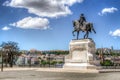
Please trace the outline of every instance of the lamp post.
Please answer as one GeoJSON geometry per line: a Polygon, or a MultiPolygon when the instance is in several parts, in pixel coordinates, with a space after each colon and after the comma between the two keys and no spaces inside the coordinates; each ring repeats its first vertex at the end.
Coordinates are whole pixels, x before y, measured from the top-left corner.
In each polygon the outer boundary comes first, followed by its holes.
{"type": "Polygon", "coordinates": [[[1,48],[0,47],[1,55],[1,70],[3,73],[3,51],[5,51],[1,48]]]}
{"type": "Polygon", "coordinates": [[[49,58],[49,69],[50,67],[50,53],[48,54],[49,58]]]}

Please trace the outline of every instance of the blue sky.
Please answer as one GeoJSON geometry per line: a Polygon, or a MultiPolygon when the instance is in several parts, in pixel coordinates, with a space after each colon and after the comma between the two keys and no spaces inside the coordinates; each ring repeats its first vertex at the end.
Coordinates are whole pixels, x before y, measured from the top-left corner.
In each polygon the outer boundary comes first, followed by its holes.
{"type": "MultiPolygon", "coordinates": [[[[97,33],[98,34],[91,33],[90,36],[95,41],[96,45],[97,48],[102,47],[106,47],[110,48],[112,46],[116,49],[120,49],[120,1],[118,0],[0,0],[0,44],[4,41],[14,41],[19,43],[19,45],[20,49],[24,49],[29,50],[29,49],[48,50],[68,50],[69,48],[69,43],[72,39],[76,39],[72,35],[73,28],[72,23],[73,20],[78,20],[81,13],[85,13],[84,14],[88,22],[92,22],[97,33]]],[[[80,38],[83,37],[83,33],[80,33],[80,38]]]]}

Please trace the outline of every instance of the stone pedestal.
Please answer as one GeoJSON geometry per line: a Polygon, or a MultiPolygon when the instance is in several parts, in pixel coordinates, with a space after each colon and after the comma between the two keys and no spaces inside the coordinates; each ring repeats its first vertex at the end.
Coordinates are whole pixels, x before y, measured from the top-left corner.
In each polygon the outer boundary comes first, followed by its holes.
{"type": "Polygon", "coordinates": [[[95,48],[95,44],[93,40],[91,39],[82,39],[80,40],[73,40],[70,42],[69,49],[69,53],[65,58],[65,63],[63,67],[66,68],[73,68],[71,69],[75,68],[78,69],[76,68],[83,69],[95,69],[96,67],[94,64],[94,60],[95,48]]]}

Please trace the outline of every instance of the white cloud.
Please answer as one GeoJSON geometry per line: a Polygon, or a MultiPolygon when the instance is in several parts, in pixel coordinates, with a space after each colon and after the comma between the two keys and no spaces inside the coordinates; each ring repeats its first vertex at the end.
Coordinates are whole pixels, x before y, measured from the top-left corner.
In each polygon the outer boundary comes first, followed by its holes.
{"type": "Polygon", "coordinates": [[[44,18],[34,17],[35,18],[29,17],[27,17],[23,19],[18,21],[19,22],[16,22],[9,25],[14,26],[15,26],[19,28],[28,29],[38,29],[45,30],[49,28],[48,23],[49,25],[49,23],[48,19],[44,18]]]}
{"type": "Polygon", "coordinates": [[[102,9],[102,11],[97,14],[100,15],[101,15],[101,16],[108,13],[115,13],[113,12],[118,11],[118,9],[114,7],[110,7],[112,8],[106,8],[102,9]]]}
{"type": "Polygon", "coordinates": [[[60,1],[64,4],[68,4],[66,5],[71,6],[76,3],[81,3],[85,0],[62,0],[60,1]]]}
{"type": "Polygon", "coordinates": [[[116,37],[120,37],[120,29],[118,29],[114,31],[111,31],[108,33],[112,36],[116,37]]]}
{"type": "Polygon", "coordinates": [[[28,12],[42,17],[54,17],[65,16],[69,14],[72,14],[71,9],[70,11],[69,6],[71,6],[76,3],[80,3],[84,1],[82,0],[10,0],[12,1],[7,1],[2,5],[9,6],[17,8],[24,8],[28,10],[28,12]]]}
{"type": "Polygon", "coordinates": [[[1,29],[5,31],[12,29],[6,26],[1,29]]]}
{"type": "Polygon", "coordinates": [[[44,18],[39,18],[42,17],[48,17],[52,18],[55,17],[66,16],[70,14],[72,14],[72,13],[69,7],[76,3],[81,3],[85,0],[8,0],[3,3],[4,6],[8,6],[16,8],[23,8],[28,10],[28,13],[31,13],[36,15],[40,17],[31,18],[33,17],[27,17],[23,19],[18,21],[11,24],[10,25],[25,29],[46,29],[50,27],[48,26],[49,22],[48,19],[44,18]]]}

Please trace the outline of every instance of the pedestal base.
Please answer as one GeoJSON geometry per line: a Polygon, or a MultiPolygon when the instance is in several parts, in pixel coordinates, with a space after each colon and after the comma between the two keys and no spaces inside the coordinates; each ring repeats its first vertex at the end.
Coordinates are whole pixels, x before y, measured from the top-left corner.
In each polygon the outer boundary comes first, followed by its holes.
{"type": "Polygon", "coordinates": [[[88,63],[65,63],[63,67],[64,68],[79,69],[96,69],[96,66],[94,65],[92,65],[88,63]]]}
{"type": "Polygon", "coordinates": [[[69,47],[70,49],[69,48],[70,53],[65,57],[65,63],[63,67],[64,68],[79,69],[97,69],[97,68],[94,64],[94,60],[95,56],[94,58],[95,52],[95,44],[93,40],[91,39],[84,39],[80,40],[72,40],[70,43],[69,47]]]}

